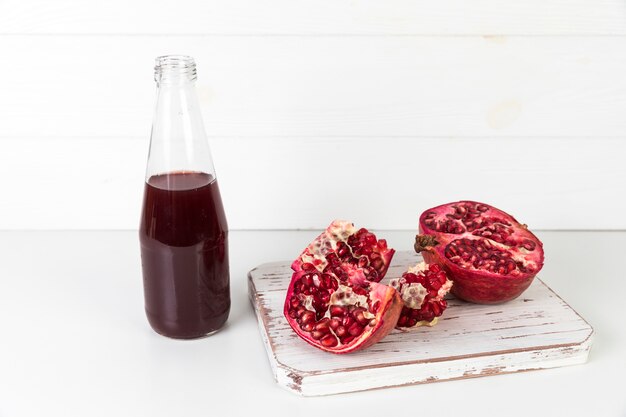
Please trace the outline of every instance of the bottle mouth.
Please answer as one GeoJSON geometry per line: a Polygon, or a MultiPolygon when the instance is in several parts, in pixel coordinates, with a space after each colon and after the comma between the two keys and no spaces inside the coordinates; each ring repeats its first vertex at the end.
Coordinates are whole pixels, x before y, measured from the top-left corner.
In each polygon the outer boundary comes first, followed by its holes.
{"type": "Polygon", "coordinates": [[[181,55],[166,55],[164,56],[160,56],[155,59],[154,78],[157,83],[177,81],[195,81],[197,77],[195,60],[191,56],[181,55]]]}

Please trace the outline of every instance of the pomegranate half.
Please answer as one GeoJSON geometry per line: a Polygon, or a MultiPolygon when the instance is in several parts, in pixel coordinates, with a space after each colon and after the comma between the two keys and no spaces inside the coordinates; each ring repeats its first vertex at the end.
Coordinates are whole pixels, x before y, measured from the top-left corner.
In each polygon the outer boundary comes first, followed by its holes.
{"type": "Polygon", "coordinates": [[[394,253],[393,249],[388,248],[385,240],[378,240],[374,234],[365,229],[356,229],[351,222],[336,220],[302,252],[292,265],[294,272],[287,293],[284,308],[284,314],[288,322],[297,335],[313,346],[332,353],[348,353],[368,347],[385,337],[395,326],[403,305],[399,295],[394,288],[378,283],[384,276],[394,253]]]}
{"type": "Polygon", "coordinates": [[[518,297],[531,283],[533,279],[543,266],[544,260],[543,246],[537,237],[510,215],[487,204],[470,201],[459,201],[438,206],[425,211],[419,218],[419,234],[416,238],[415,250],[423,255],[425,262],[439,264],[454,283],[451,292],[460,299],[481,304],[491,304],[504,302],[518,297]]]}

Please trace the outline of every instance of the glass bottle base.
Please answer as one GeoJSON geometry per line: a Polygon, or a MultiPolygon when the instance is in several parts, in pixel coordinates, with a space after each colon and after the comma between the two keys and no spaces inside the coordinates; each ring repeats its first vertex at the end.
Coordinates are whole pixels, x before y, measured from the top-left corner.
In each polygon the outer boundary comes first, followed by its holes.
{"type": "Polygon", "coordinates": [[[205,334],[190,336],[176,336],[159,333],[159,332],[155,330],[156,333],[167,338],[175,340],[195,340],[200,339],[207,338],[219,332],[223,327],[209,332],[205,334]]]}
{"type": "Polygon", "coordinates": [[[209,337],[218,332],[225,327],[229,314],[229,310],[219,316],[212,319],[210,324],[206,324],[203,326],[190,325],[189,323],[169,322],[157,319],[157,317],[151,314],[146,309],[146,315],[151,328],[158,334],[171,339],[184,340],[191,340],[209,337]]]}

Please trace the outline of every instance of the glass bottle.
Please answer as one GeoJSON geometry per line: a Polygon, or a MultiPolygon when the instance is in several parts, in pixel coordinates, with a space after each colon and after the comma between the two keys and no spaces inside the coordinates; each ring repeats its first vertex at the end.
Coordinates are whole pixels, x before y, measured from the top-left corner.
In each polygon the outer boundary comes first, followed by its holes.
{"type": "Polygon", "coordinates": [[[141,222],[139,229],[146,315],[150,324],[155,331],[164,336],[186,339],[201,337],[214,333],[226,323],[230,308],[228,244],[228,230],[211,154],[205,133],[195,89],[196,67],[194,60],[188,56],[163,56],[156,59],[155,76],[158,94],[151,135],[141,222]]]}

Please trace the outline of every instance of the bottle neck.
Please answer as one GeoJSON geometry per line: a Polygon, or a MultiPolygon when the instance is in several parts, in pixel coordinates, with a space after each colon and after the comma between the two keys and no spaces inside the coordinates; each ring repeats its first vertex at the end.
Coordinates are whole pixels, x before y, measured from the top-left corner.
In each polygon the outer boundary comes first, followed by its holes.
{"type": "Polygon", "coordinates": [[[155,61],[155,73],[154,77],[158,87],[165,85],[182,85],[195,82],[197,78],[196,64],[192,57],[180,55],[158,56],[155,61]]]}
{"type": "Polygon", "coordinates": [[[176,172],[203,172],[215,178],[211,154],[205,132],[201,113],[195,89],[196,72],[192,57],[174,57],[158,57],[155,69],[155,79],[158,93],[152,128],[150,150],[146,175],[146,181],[152,176],[176,172]]]}

